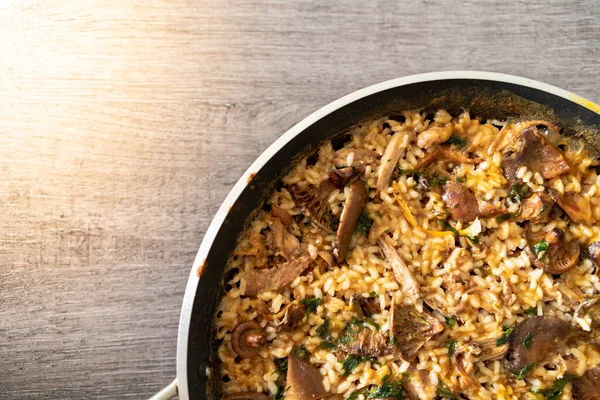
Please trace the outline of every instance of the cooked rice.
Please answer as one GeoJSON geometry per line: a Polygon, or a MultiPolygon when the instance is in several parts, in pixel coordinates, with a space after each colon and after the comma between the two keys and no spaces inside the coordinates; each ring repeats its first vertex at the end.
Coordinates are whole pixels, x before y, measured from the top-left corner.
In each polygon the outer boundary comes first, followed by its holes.
{"type": "MultiPolygon", "coordinates": [[[[298,276],[284,291],[260,293],[256,298],[246,297],[247,279],[256,267],[276,267],[282,260],[265,219],[270,213],[263,209],[250,224],[227,268],[238,271],[229,282],[220,306],[216,324],[223,393],[260,392],[274,396],[278,390],[275,359],[287,357],[294,346],[304,345],[310,354],[310,362],[318,367],[326,390],[347,397],[359,389],[381,384],[385,375],[397,376],[413,368],[425,372],[433,389],[422,398],[435,398],[437,388],[444,386],[455,394],[471,399],[498,399],[535,398],[534,391],[551,385],[566,373],[578,375],[600,364],[600,347],[582,338],[573,339],[548,358],[536,365],[524,380],[518,380],[501,359],[474,363],[472,372],[476,385],[471,385],[449,358],[448,342],[456,341],[458,346],[481,339],[502,337],[504,326],[514,326],[531,314],[561,318],[589,332],[591,321],[583,317],[573,322],[574,306],[561,290],[565,287],[587,299],[600,293],[600,284],[594,263],[582,257],[573,269],[560,275],[553,275],[533,265],[524,249],[528,246],[524,224],[511,219],[500,221],[494,216],[480,217],[481,232],[477,233],[477,244],[463,236],[457,238],[453,235],[430,236],[427,231],[443,231],[439,221],[447,215],[440,188],[418,189],[415,174],[395,174],[390,185],[379,191],[375,190],[380,160],[374,159],[365,166],[360,178],[370,189],[365,212],[374,221],[367,235],[355,234],[345,261],[331,267],[317,267],[318,251],[337,253],[336,234],[311,223],[311,219],[294,199],[291,187],[317,186],[329,178],[330,171],[335,168],[336,150],[328,142],[319,149],[317,162],[311,165],[305,157],[282,180],[282,187],[267,201],[294,216],[295,222],[287,229],[300,239],[302,254],[310,256],[312,271],[298,276]],[[421,296],[415,304],[418,310],[429,309],[444,326],[444,330],[425,343],[412,364],[393,355],[362,363],[347,376],[343,376],[342,361],[346,356],[345,352],[321,348],[317,329],[328,317],[334,341],[356,313],[349,305],[352,295],[376,296],[383,310],[371,318],[386,336],[391,328],[388,320],[393,296],[396,303],[411,303],[377,245],[377,238],[387,234],[420,286],[421,296]],[[231,333],[241,321],[257,320],[265,331],[267,343],[256,357],[240,358],[232,348],[231,333]],[[292,331],[278,330],[273,317],[287,305],[309,297],[322,298],[322,303],[292,331]],[[446,259],[457,245],[470,252],[470,261],[454,272],[446,259]],[[454,273],[460,274],[473,291],[445,289],[445,278],[454,273]],[[261,234],[266,245],[266,256],[241,255],[253,246],[252,234],[261,234]],[[405,201],[420,226],[413,227],[399,205],[398,197],[405,201]],[[453,328],[445,322],[453,316],[459,322],[453,328]],[[443,313],[457,305],[460,310],[454,315],[443,313]]],[[[454,118],[441,109],[432,121],[419,112],[404,112],[402,121],[383,119],[362,125],[353,130],[345,148],[371,150],[382,156],[394,132],[404,132],[407,146],[396,167],[411,172],[432,148],[420,148],[412,138],[433,125],[451,124],[453,135],[468,139],[471,152],[484,160],[476,165],[461,164],[455,167],[453,175],[463,177],[463,183],[479,200],[510,213],[519,213],[520,204],[509,197],[511,188],[503,174],[501,151],[486,152],[500,133],[497,126],[472,118],[467,111],[454,118]]],[[[559,193],[587,191],[594,220],[600,220],[600,178],[593,169],[594,159],[577,149],[567,148],[564,153],[574,166],[572,173],[548,180],[523,164],[516,174],[530,193],[547,192],[551,188],[559,193]]],[[[533,224],[533,231],[563,229],[566,240],[578,242],[583,248],[600,238],[599,224],[573,223],[556,204],[547,223],[533,224]]],[[[349,191],[347,187],[333,191],[327,200],[329,215],[339,218],[349,191]]],[[[349,165],[356,161],[357,154],[350,152],[344,162],[349,165]]],[[[466,229],[471,223],[456,221],[455,230],[466,229]]],[[[571,398],[571,384],[566,384],[562,398],[571,398]]]]}

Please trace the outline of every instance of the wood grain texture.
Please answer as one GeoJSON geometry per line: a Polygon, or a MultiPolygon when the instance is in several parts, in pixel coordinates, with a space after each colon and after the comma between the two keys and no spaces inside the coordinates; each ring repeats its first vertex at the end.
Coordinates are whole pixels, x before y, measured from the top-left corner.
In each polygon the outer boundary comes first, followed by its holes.
{"type": "Polygon", "coordinates": [[[201,238],[219,205],[242,172],[276,138],[305,115],[348,92],[390,78],[432,70],[475,69],[518,74],[559,86],[600,102],[600,14],[594,0],[556,1],[447,0],[363,1],[186,1],[144,0],[80,1],[0,0],[0,317],[0,398],[146,398],[174,377],[177,324],[185,283],[201,238]]]}

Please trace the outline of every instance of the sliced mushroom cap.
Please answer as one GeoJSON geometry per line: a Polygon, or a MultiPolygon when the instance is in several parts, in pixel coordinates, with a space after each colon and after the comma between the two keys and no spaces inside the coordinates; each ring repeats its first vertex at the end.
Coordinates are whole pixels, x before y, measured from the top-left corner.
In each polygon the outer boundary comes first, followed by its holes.
{"type": "Polygon", "coordinates": [[[516,222],[529,221],[536,223],[546,221],[549,214],[554,204],[554,202],[548,194],[544,192],[538,192],[526,199],[523,203],[518,217],[516,222]]]}
{"type": "Polygon", "coordinates": [[[282,256],[289,260],[300,253],[300,241],[291,233],[290,233],[280,218],[269,217],[265,217],[265,221],[271,230],[273,244],[279,251],[282,256]]]}
{"type": "Polygon", "coordinates": [[[565,194],[557,196],[557,203],[561,208],[569,217],[574,223],[580,223],[593,224],[596,220],[592,215],[590,199],[587,195],[579,193],[573,194],[565,194]]]}
{"type": "Polygon", "coordinates": [[[594,262],[598,265],[600,264],[600,241],[596,241],[589,244],[589,245],[586,250],[586,256],[587,256],[594,262]]]}
{"type": "Polygon", "coordinates": [[[580,377],[574,380],[572,384],[573,387],[572,391],[574,400],[600,400],[600,366],[597,366],[588,370],[580,377]]]}
{"type": "Polygon", "coordinates": [[[345,167],[339,169],[335,168],[330,172],[329,179],[331,182],[339,188],[342,188],[347,185],[349,181],[357,175],[357,172],[354,167],[345,167]]]}
{"type": "Polygon", "coordinates": [[[297,204],[302,208],[303,213],[312,218],[318,223],[325,226],[328,224],[327,217],[330,206],[328,200],[331,195],[338,189],[328,178],[318,186],[309,185],[306,187],[301,187],[297,185],[291,187],[291,194],[297,204]]]}
{"type": "Polygon", "coordinates": [[[381,306],[378,297],[367,297],[359,296],[358,301],[363,314],[367,317],[370,317],[375,314],[379,314],[381,311],[381,306]]]}
{"type": "Polygon", "coordinates": [[[344,260],[349,247],[352,236],[362,213],[368,200],[368,191],[364,183],[357,181],[351,185],[340,219],[340,223],[337,232],[336,237],[338,244],[338,254],[337,259],[339,263],[344,260]]]}
{"type": "Polygon", "coordinates": [[[287,400],[311,400],[320,399],[329,395],[323,386],[322,377],[317,367],[311,364],[309,360],[300,357],[295,347],[290,353],[288,359],[288,366],[286,378],[286,383],[288,387],[285,398],[287,400]]]}
{"type": "Polygon", "coordinates": [[[364,357],[381,357],[396,353],[395,352],[394,346],[390,344],[387,338],[382,334],[365,327],[358,331],[350,335],[351,339],[348,343],[339,344],[338,348],[346,353],[364,357]]]}
{"type": "Polygon", "coordinates": [[[267,291],[279,291],[286,287],[296,279],[310,264],[310,258],[306,256],[293,259],[274,268],[253,271],[246,277],[246,286],[245,295],[251,297],[255,297],[260,293],[267,291]]]}
{"type": "Polygon", "coordinates": [[[566,241],[564,238],[564,232],[556,227],[548,232],[541,231],[535,233],[528,229],[526,235],[529,246],[525,249],[531,261],[536,267],[541,268],[546,272],[553,274],[560,274],[568,271],[576,265],[579,259],[580,253],[580,245],[575,241],[566,241]]]}
{"type": "Polygon", "coordinates": [[[600,338],[600,294],[593,297],[585,300],[576,308],[573,319],[573,322],[576,323],[579,318],[589,317],[590,321],[590,328],[592,332],[592,337],[596,338],[600,338]]]}
{"type": "Polygon", "coordinates": [[[420,286],[417,280],[416,280],[406,264],[396,250],[390,239],[386,234],[378,240],[378,244],[387,261],[391,266],[395,277],[399,284],[401,285],[402,291],[408,295],[416,302],[420,296],[420,286]]]}
{"type": "Polygon", "coordinates": [[[464,186],[459,183],[452,181],[448,181],[444,186],[444,191],[442,197],[447,209],[451,214],[451,218],[456,221],[463,221],[468,222],[473,220],[480,215],[479,205],[475,196],[464,186]]]}
{"type": "Polygon", "coordinates": [[[233,393],[227,395],[223,397],[223,400],[270,400],[269,396],[263,393],[233,393]]]}
{"type": "Polygon", "coordinates": [[[428,341],[444,329],[442,324],[434,317],[426,311],[420,312],[413,306],[396,304],[392,301],[390,316],[390,328],[396,349],[400,352],[402,359],[410,362],[414,361],[420,348],[428,341]]]}
{"type": "Polygon", "coordinates": [[[412,363],[408,370],[410,373],[411,378],[404,381],[402,385],[410,400],[431,399],[436,397],[436,386],[431,383],[430,376],[428,372],[424,370],[418,370],[412,363]]]}
{"type": "Polygon", "coordinates": [[[260,352],[261,348],[266,344],[266,339],[261,326],[258,322],[252,320],[248,321],[242,322],[233,330],[231,340],[233,349],[241,358],[248,358],[256,356],[260,352]]]}
{"type": "Polygon", "coordinates": [[[392,137],[388,143],[381,160],[378,172],[378,178],[376,186],[378,190],[382,190],[389,185],[392,173],[400,157],[408,144],[408,137],[409,133],[405,132],[397,132],[392,137]]]}
{"type": "Polygon", "coordinates": [[[442,162],[451,163],[456,165],[469,164],[477,164],[482,162],[482,159],[478,158],[469,158],[465,152],[448,146],[440,146],[430,153],[428,153],[419,161],[415,167],[415,170],[420,170],[427,167],[433,163],[438,161],[442,162]]]}
{"type": "Polygon", "coordinates": [[[456,349],[452,357],[452,362],[471,385],[476,385],[476,381],[472,374],[474,364],[481,361],[497,360],[503,358],[508,351],[509,344],[505,344],[500,346],[496,346],[496,338],[492,340],[483,340],[475,342],[475,341],[463,344],[456,349]]]}
{"type": "Polygon", "coordinates": [[[278,325],[280,330],[290,330],[295,328],[298,323],[305,317],[306,313],[306,305],[294,302],[289,305],[283,310],[283,317],[278,325]]]}
{"type": "Polygon", "coordinates": [[[509,339],[508,367],[513,371],[520,371],[526,366],[532,363],[534,364],[539,362],[555,351],[569,339],[573,332],[571,325],[566,321],[556,318],[536,316],[524,320],[516,326],[509,339]]]}
{"type": "Polygon", "coordinates": [[[520,148],[515,153],[504,157],[502,164],[505,176],[509,182],[515,182],[518,170],[524,165],[531,171],[539,173],[545,179],[550,179],[561,175],[568,172],[570,168],[562,151],[541,134],[536,126],[532,125],[524,129],[521,133],[519,142],[520,148]]]}

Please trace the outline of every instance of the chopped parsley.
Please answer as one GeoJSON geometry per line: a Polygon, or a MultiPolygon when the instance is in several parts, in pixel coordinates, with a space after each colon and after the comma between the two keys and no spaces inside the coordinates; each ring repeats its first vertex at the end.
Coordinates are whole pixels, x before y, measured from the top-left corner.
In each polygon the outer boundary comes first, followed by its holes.
{"type": "Polygon", "coordinates": [[[525,196],[527,188],[526,186],[520,183],[516,182],[514,182],[511,187],[511,190],[509,194],[509,198],[514,202],[517,203],[521,203],[521,202],[525,196]]]}
{"type": "Polygon", "coordinates": [[[509,338],[512,333],[513,329],[512,327],[504,326],[503,329],[503,333],[501,337],[496,340],[496,346],[500,346],[506,344],[509,338]]]}
{"type": "Polygon", "coordinates": [[[460,147],[464,147],[468,144],[467,139],[452,134],[449,139],[445,142],[445,144],[454,145],[460,147]]]}
{"type": "Polygon", "coordinates": [[[479,243],[479,239],[477,236],[461,235],[459,231],[455,228],[451,226],[448,222],[444,221],[441,222],[441,223],[444,229],[451,232],[457,237],[463,236],[470,240],[473,244],[477,244],[479,243]]]}
{"type": "Polygon", "coordinates": [[[452,392],[447,386],[444,382],[441,382],[437,389],[437,395],[443,399],[452,400],[456,400],[456,396],[452,392]]]}
{"type": "Polygon", "coordinates": [[[310,297],[308,297],[300,301],[300,304],[302,304],[306,306],[306,316],[308,317],[311,313],[316,312],[317,308],[322,302],[322,298],[310,297]]]}
{"type": "Polygon", "coordinates": [[[336,344],[330,341],[321,341],[320,346],[322,348],[326,350],[330,350],[336,348],[336,344]]]}
{"type": "Polygon", "coordinates": [[[364,362],[370,361],[374,363],[376,362],[374,358],[370,357],[364,357],[350,354],[341,362],[342,366],[343,372],[342,376],[349,376],[352,372],[355,369],[364,362]]]}
{"type": "Polygon", "coordinates": [[[373,385],[369,388],[364,388],[351,393],[347,400],[357,400],[361,394],[366,399],[392,399],[403,400],[404,398],[401,384],[410,378],[410,373],[408,377],[398,381],[397,379],[390,380],[390,375],[388,374],[382,378],[382,385],[380,386],[373,385]]]}
{"type": "Polygon", "coordinates": [[[302,345],[298,347],[295,347],[293,351],[294,351],[297,356],[304,359],[308,359],[310,357],[310,353],[309,352],[304,345],[302,345]]]}
{"type": "Polygon", "coordinates": [[[531,246],[531,249],[534,254],[538,260],[543,261],[547,260],[547,253],[549,245],[549,244],[545,239],[541,239],[540,241],[531,246]]]}
{"type": "Polygon", "coordinates": [[[330,321],[329,318],[325,318],[324,322],[316,328],[316,332],[319,337],[323,340],[327,340],[331,339],[330,325],[330,321]]]}
{"type": "Polygon", "coordinates": [[[529,316],[537,316],[538,314],[538,310],[536,306],[529,308],[525,310],[525,314],[529,316]]]}
{"type": "Polygon", "coordinates": [[[448,348],[449,352],[448,354],[450,358],[452,357],[456,349],[457,343],[456,341],[450,341],[445,343],[445,347],[448,348]]]}
{"type": "Polygon", "coordinates": [[[465,183],[467,179],[467,177],[465,176],[461,176],[456,178],[456,182],[461,183],[465,183]]]}
{"type": "Polygon", "coordinates": [[[377,297],[379,296],[377,292],[373,291],[372,290],[369,294],[369,297],[377,297]]]}
{"type": "Polygon", "coordinates": [[[497,223],[501,223],[508,220],[515,218],[519,216],[519,213],[515,212],[511,212],[506,214],[500,215],[496,217],[496,221],[497,223]]]}
{"type": "Polygon", "coordinates": [[[537,389],[534,393],[542,395],[545,400],[557,400],[561,398],[563,390],[567,383],[571,381],[576,375],[566,374],[561,378],[555,381],[550,387],[543,389],[537,389]]]}
{"type": "Polygon", "coordinates": [[[535,364],[532,362],[523,367],[520,371],[511,370],[511,372],[520,380],[524,380],[527,375],[533,368],[535,364]]]}
{"type": "Polygon", "coordinates": [[[429,177],[429,183],[431,187],[441,187],[445,185],[447,183],[448,179],[447,177],[439,177],[436,175],[432,175],[434,176],[429,177]]]}
{"type": "Polygon", "coordinates": [[[544,204],[539,214],[541,215],[543,213],[548,209],[548,206],[544,204]]]}
{"type": "Polygon", "coordinates": [[[531,346],[531,340],[533,335],[530,331],[526,336],[523,342],[523,347],[524,345],[525,349],[529,350],[531,346]]]}
{"type": "Polygon", "coordinates": [[[357,223],[355,230],[356,233],[363,234],[367,235],[373,223],[373,221],[368,215],[366,212],[363,212],[360,217],[357,223]]]}
{"type": "Polygon", "coordinates": [[[398,166],[398,172],[400,176],[406,175],[414,172],[414,170],[410,170],[408,169],[406,170],[398,166]]]}
{"type": "Polygon", "coordinates": [[[274,361],[276,368],[275,372],[279,375],[276,381],[277,391],[275,395],[275,400],[281,400],[285,398],[285,393],[287,389],[285,386],[285,379],[287,372],[288,365],[288,361],[287,357],[285,358],[276,358],[274,361]]]}
{"type": "Polygon", "coordinates": [[[337,231],[340,222],[339,218],[335,217],[331,212],[328,212],[327,215],[327,220],[329,228],[333,231],[337,231]]]}
{"type": "Polygon", "coordinates": [[[446,319],[446,323],[451,327],[455,327],[457,323],[456,317],[447,317],[446,319]]]}

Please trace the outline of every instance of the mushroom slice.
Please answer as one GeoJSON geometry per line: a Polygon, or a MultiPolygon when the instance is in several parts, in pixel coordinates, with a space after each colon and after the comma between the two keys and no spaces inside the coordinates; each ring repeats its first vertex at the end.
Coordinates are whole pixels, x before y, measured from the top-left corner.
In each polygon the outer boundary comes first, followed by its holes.
{"type": "Polygon", "coordinates": [[[409,399],[411,400],[432,399],[436,397],[436,386],[431,384],[430,376],[427,371],[417,369],[414,365],[410,364],[408,371],[410,372],[410,379],[405,380],[402,385],[407,394],[409,399]]]}
{"type": "Polygon", "coordinates": [[[509,339],[508,361],[508,365],[511,371],[520,371],[531,363],[535,364],[541,361],[560,347],[570,338],[573,332],[571,325],[567,322],[558,318],[535,316],[524,320],[516,326],[509,339]]]}
{"type": "Polygon", "coordinates": [[[390,184],[390,179],[393,171],[400,157],[408,144],[408,140],[406,140],[407,132],[398,132],[393,135],[388,144],[381,159],[381,161],[378,172],[378,178],[376,186],[378,190],[382,190],[390,184]]]}
{"type": "Polygon", "coordinates": [[[320,399],[329,396],[323,385],[322,377],[317,367],[311,364],[309,360],[301,357],[297,348],[293,348],[288,357],[288,366],[286,380],[288,388],[285,397],[286,400],[311,400],[320,399]]]}
{"type": "Polygon", "coordinates": [[[245,295],[251,297],[255,297],[260,293],[267,291],[279,291],[294,281],[310,264],[310,259],[307,255],[302,257],[293,259],[274,268],[253,271],[246,277],[246,288],[245,295]]]}
{"type": "Polygon", "coordinates": [[[593,261],[596,265],[596,266],[600,265],[600,241],[595,241],[591,243],[590,243],[586,249],[584,255],[593,261]]]}
{"type": "Polygon", "coordinates": [[[449,162],[457,165],[468,164],[477,164],[483,161],[479,158],[469,158],[465,152],[448,146],[440,146],[430,153],[428,153],[419,161],[415,167],[415,170],[419,170],[427,167],[433,163],[438,161],[449,162]]]}
{"type": "Polygon", "coordinates": [[[297,204],[302,208],[303,213],[317,221],[321,225],[328,225],[327,214],[330,209],[328,198],[338,189],[331,181],[327,179],[318,186],[308,185],[308,187],[301,187],[297,185],[292,186],[291,191],[292,196],[297,204]]]}
{"type": "Polygon", "coordinates": [[[442,198],[447,208],[451,214],[451,218],[456,221],[471,221],[480,215],[479,205],[475,196],[465,186],[453,181],[449,181],[444,186],[444,190],[442,198]]]}
{"type": "MultiPolygon", "coordinates": [[[[591,337],[596,341],[600,342],[600,294],[593,297],[583,301],[576,309],[573,318],[573,324],[576,324],[580,318],[583,319],[587,317],[589,318],[589,329],[591,333],[591,337]]],[[[588,330],[587,326],[585,330],[588,330]]]]}
{"type": "Polygon", "coordinates": [[[364,183],[357,181],[351,185],[340,219],[340,223],[336,234],[336,238],[338,243],[338,254],[337,259],[339,263],[344,260],[349,247],[352,236],[362,213],[366,205],[368,198],[368,191],[364,183]]]}
{"type": "Polygon", "coordinates": [[[420,348],[428,341],[444,329],[442,324],[434,317],[426,311],[420,312],[413,306],[398,304],[394,304],[394,300],[392,300],[390,316],[390,326],[391,334],[394,339],[394,345],[403,359],[410,362],[414,361],[420,348]]]}
{"type": "Polygon", "coordinates": [[[341,167],[353,167],[364,168],[368,164],[373,162],[379,158],[379,154],[372,150],[356,148],[348,148],[346,147],[336,151],[334,161],[336,166],[341,167]],[[352,155],[349,160],[350,153],[352,155]]]}
{"type": "Polygon", "coordinates": [[[391,264],[394,275],[399,284],[401,285],[403,292],[407,294],[416,302],[420,296],[420,286],[417,280],[416,280],[404,261],[398,253],[391,242],[391,240],[386,234],[377,241],[379,246],[388,263],[391,264]]]}
{"type": "Polygon", "coordinates": [[[436,144],[442,143],[448,140],[452,133],[452,125],[446,126],[434,126],[429,128],[418,135],[417,140],[417,146],[421,148],[428,148],[436,144]]]}
{"type": "Polygon", "coordinates": [[[294,222],[292,217],[289,213],[278,206],[274,204],[271,204],[271,210],[270,212],[272,216],[279,219],[285,226],[290,225],[294,222]]]}
{"type": "Polygon", "coordinates": [[[600,366],[597,366],[588,370],[580,377],[575,379],[572,383],[572,387],[573,399],[578,400],[600,400],[600,366]]]}
{"type": "Polygon", "coordinates": [[[382,334],[366,327],[356,332],[348,335],[349,340],[345,343],[340,344],[337,348],[349,354],[365,357],[381,357],[396,353],[393,345],[390,344],[386,337],[382,334]]]}
{"type": "Polygon", "coordinates": [[[329,179],[333,184],[339,188],[343,188],[349,181],[357,175],[357,172],[354,167],[345,167],[339,169],[335,168],[331,171],[329,175],[329,179]]]}
{"type": "Polygon", "coordinates": [[[540,134],[538,129],[534,124],[524,129],[521,133],[519,143],[516,145],[521,148],[510,155],[504,157],[502,164],[505,176],[509,182],[515,182],[518,170],[524,165],[530,170],[534,172],[538,172],[544,179],[550,179],[561,175],[568,172],[570,168],[562,151],[559,149],[546,138],[540,134]]]}
{"type": "Polygon", "coordinates": [[[504,357],[508,351],[509,345],[505,344],[500,346],[496,346],[496,338],[491,339],[485,339],[480,341],[476,341],[464,344],[458,347],[455,351],[452,357],[452,362],[472,386],[476,385],[476,381],[472,374],[474,364],[481,361],[497,360],[504,357]]]}
{"type": "Polygon", "coordinates": [[[249,392],[245,393],[234,393],[223,396],[223,400],[270,400],[271,398],[267,395],[263,393],[252,393],[249,392]]]}
{"type": "Polygon", "coordinates": [[[542,231],[535,233],[527,228],[526,237],[529,246],[525,249],[531,261],[536,267],[541,268],[546,272],[553,274],[560,274],[566,272],[574,267],[579,260],[580,250],[579,244],[575,241],[566,241],[564,238],[564,232],[556,227],[549,232],[542,231]]]}
{"type": "Polygon", "coordinates": [[[240,357],[245,358],[255,357],[259,353],[261,348],[265,345],[266,341],[262,328],[259,323],[253,320],[238,323],[232,333],[231,342],[233,349],[240,357]]]}
{"type": "Polygon", "coordinates": [[[289,260],[300,253],[300,242],[296,237],[287,230],[280,218],[273,218],[265,217],[265,221],[269,227],[273,236],[274,245],[278,248],[282,256],[289,260]]]}
{"type": "Polygon", "coordinates": [[[557,196],[557,203],[560,207],[569,217],[574,223],[581,223],[592,224],[596,221],[592,214],[591,205],[589,197],[586,194],[577,193],[573,194],[565,194],[557,196]]]}
{"type": "Polygon", "coordinates": [[[298,322],[299,322],[305,317],[306,313],[306,305],[296,302],[292,302],[283,310],[278,315],[284,314],[280,322],[276,324],[279,330],[291,330],[295,328],[298,322]]]}
{"type": "Polygon", "coordinates": [[[529,221],[537,223],[546,221],[549,214],[554,204],[554,202],[548,194],[544,192],[538,192],[526,199],[523,203],[518,217],[516,221],[518,222],[529,221]]]}

